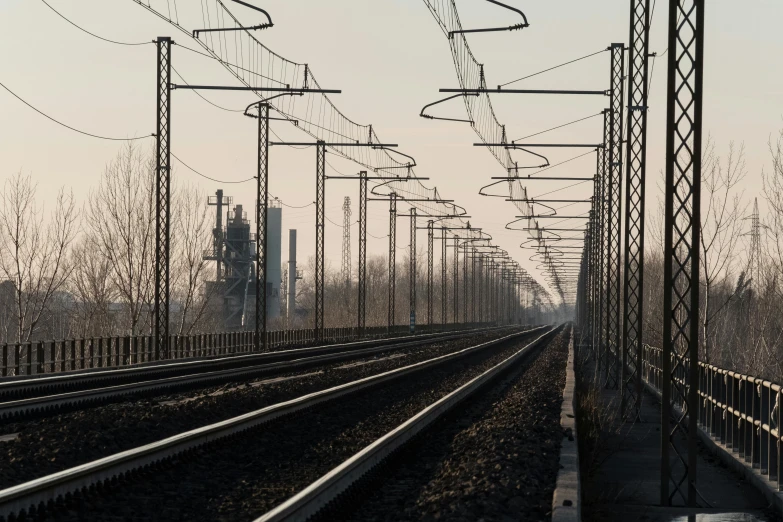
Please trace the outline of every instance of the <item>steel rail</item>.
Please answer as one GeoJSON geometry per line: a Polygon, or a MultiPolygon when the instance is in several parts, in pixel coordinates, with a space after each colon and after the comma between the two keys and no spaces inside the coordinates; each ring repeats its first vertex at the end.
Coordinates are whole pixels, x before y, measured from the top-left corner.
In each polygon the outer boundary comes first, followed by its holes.
{"type": "Polygon", "coordinates": [[[364,348],[335,351],[288,360],[220,370],[216,370],[165,377],[110,386],[68,392],[52,395],[23,398],[0,403],[0,419],[15,418],[37,414],[42,412],[53,414],[63,409],[78,407],[89,407],[127,396],[146,396],[168,392],[196,385],[200,387],[263,376],[269,376],[321,366],[332,363],[359,359],[379,353],[400,350],[474,335],[477,332],[461,333],[394,344],[386,344],[364,348]]]}
{"type": "Polygon", "coordinates": [[[182,375],[199,370],[206,372],[221,369],[297,359],[301,357],[358,349],[369,347],[431,340],[448,337],[458,334],[468,334],[492,330],[496,328],[475,328],[467,330],[444,332],[411,336],[410,335],[337,344],[329,344],[271,352],[220,356],[131,366],[123,366],[106,369],[91,369],[68,372],[27,376],[0,381],[0,400],[18,399],[71,390],[77,387],[90,385],[103,386],[125,382],[137,382],[155,377],[182,375]]]}
{"type": "Polygon", "coordinates": [[[356,483],[366,474],[438,419],[523,358],[528,356],[533,350],[552,337],[562,327],[554,327],[504,360],[425,408],[348,459],[286,501],[255,520],[255,522],[281,522],[304,521],[313,517],[356,483]]]}
{"type": "Polygon", "coordinates": [[[135,471],[170,459],[183,453],[241,432],[255,428],[271,421],[360,391],[429,368],[450,362],[516,338],[549,329],[548,325],[514,333],[451,353],[305,395],[206,426],[188,431],[148,444],[20,484],[0,491],[0,516],[7,520],[12,516],[19,516],[39,506],[45,506],[69,495],[87,490],[97,484],[122,478],[135,471]]]}

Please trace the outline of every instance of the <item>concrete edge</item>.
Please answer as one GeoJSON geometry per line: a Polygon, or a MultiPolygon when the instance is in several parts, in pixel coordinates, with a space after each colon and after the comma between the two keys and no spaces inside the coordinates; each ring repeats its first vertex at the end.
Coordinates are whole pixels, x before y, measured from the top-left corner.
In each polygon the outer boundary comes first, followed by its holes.
{"type": "Polygon", "coordinates": [[[563,432],[563,437],[559,460],[560,468],[558,472],[556,484],[552,502],[552,522],[581,522],[581,490],[576,419],[575,414],[576,386],[574,340],[574,330],[572,326],[568,349],[568,359],[566,367],[566,381],[563,391],[563,399],[560,422],[563,432]]]}
{"type": "MultiPolygon", "coordinates": [[[[741,475],[763,494],[778,516],[783,516],[783,492],[779,492],[775,484],[762,474],[759,469],[753,468],[751,464],[739,459],[730,448],[706,432],[703,428],[699,427],[697,431],[700,439],[711,453],[715,455],[731,469],[741,475]]],[[[648,381],[643,381],[646,389],[660,402],[662,398],[660,393],[648,381]]]]}

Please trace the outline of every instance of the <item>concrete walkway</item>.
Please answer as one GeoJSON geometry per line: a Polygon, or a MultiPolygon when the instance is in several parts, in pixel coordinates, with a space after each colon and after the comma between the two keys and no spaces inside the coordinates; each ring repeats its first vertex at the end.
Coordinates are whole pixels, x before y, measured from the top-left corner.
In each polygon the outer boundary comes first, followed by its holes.
{"type": "MultiPolygon", "coordinates": [[[[763,495],[750,484],[728,469],[701,446],[698,464],[698,489],[703,497],[702,508],[694,509],[661,507],[659,495],[660,441],[660,405],[652,395],[644,392],[641,422],[623,424],[618,415],[607,414],[601,430],[604,437],[594,453],[587,475],[583,475],[583,521],[635,521],[656,522],[675,521],[724,522],[735,521],[750,522],[776,520],[767,509],[768,504],[763,495]]],[[[604,411],[614,412],[619,410],[619,390],[602,390],[604,411]]]]}

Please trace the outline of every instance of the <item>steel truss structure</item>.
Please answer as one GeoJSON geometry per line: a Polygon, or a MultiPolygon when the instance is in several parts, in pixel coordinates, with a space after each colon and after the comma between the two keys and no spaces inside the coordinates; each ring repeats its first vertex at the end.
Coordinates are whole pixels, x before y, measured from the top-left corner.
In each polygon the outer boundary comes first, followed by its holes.
{"type": "Polygon", "coordinates": [[[316,342],[321,340],[324,324],[324,306],[325,260],[324,254],[325,242],[325,215],[326,147],[325,143],[319,140],[316,145],[316,243],[315,276],[315,303],[314,307],[315,319],[314,324],[316,342]]]}
{"type": "Polygon", "coordinates": [[[171,119],[171,50],[172,41],[170,37],[160,37],[156,40],[157,54],[157,104],[155,199],[155,224],[156,240],[155,260],[154,317],[155,357],[158,359],[169,356],[170,254],[170,210],[171,160],[170,141],[171,119]]]}
{"type": "Polygon", "coordinates": [[[410,329],[411,333],[415,333],[416,319],[416,285],[417,281],[416,258],[416,234],[417,228],[416,224],[417,214],[416,207],[410,209],[410,233],[409,256],[409,290],[410,312],[410,329]]]}
{"type": "Polygon", "coordinates": [[[269,149],[269,114],[270,108],[268,104],[260,103],[258,107],[258,163],[257,186],[256,219],[256,275],[255,302],[256,306],[255,315],[255,350],[260,351],[266,350],[267,332],[267,255],[267,236],[268,193],[269,149]]]}
{"type": "Polygon", "coordinates": [[[390,332],[394,325],[395,309],[396,285],[396,241],[397,197],[395,193],[391,193],[389,200],[389,238],[388,269],[389,280],[388,289],[388,327],[390,332]]]}
{"type": "Polygon", "coordinates": [[[448,299],[447,276],[447,242],[446,227],[442,227],[441,231],[442,233],[441,267],[441,308],[442,306],[441,315],[441,324],[445,325],[448,322],[447,317],[447,303],[448,299]]]}
{"type": "Polygon", "coordinates": [[[700,226],[700,209],[702,154],[702,125],[704,26],[705,0],[670,0],[668,17],[668,57],[664,240],[664,279],[661,437],[661,505],[671,505],[680,500],[689,506],[696,506],[698,493],[696,488],[698,393],[698,347],[700,226]]]}
{"type": "Polygon", "coordinates": [[[459,323],[459,250],[460,246],[459,241],[459,236],[454,236],[454,249],[453,272],[453,295],[454,299],[453,308],[453,321],[455,324],[459,323]]]}
{"type": "Polygon", "coordinates": [[[620,382],[621,340],[621,328],[620,324],[621,304],[620,298],[621,294],[621,246],[622,242],[621,229],[622,175],[623,112],[624,60],[625,47],[620,43],[613,43],[610,48],[611,60],[609,127],[609,140],[606,149],[607,158],[606,165],[609,175],[606,188],[608,193],[607,209],[607,245],[608,249],[607,260],[607,348],[610,355],[606,360],[606,387],[617,388],[620,382]]]}
{"type": "MultiPolygon", "coordinates": [[[[610,203],[610,174],[608,166],[608,147],[604,147],[599,153],[599,171],[600,175],[599,206],[600,246],[599,255],[600,259],[599,306],[599,323],[600,333],[598,337],[598,358],[596,368],[597,373],[605,382],[607,378],[605,373],[608,366],[609,322],[608,302],[609,282],[608,270],[609,258],[609,241],[610,229],[608,216],[610,203]]],[[[609,144],[611,129],[609,110],[604,110],[603,115],[603,131],[605,143],[609,144]]]]}
{"type": "Polygon", "coordinates": [[[434,222],[430,219],[427,223],[427,320],[428,324],[433,324],[435,323],[433,315],[433,293],[434,282],[433,278],[434,250],[434,222]]]}
{"type": "Polygon", "coordinates": [[[367,246],[367,172],[361,170],[360,175],[359,200],[359,240],[358,279],[357,283],[358,295],[357,306],[358,312],[357,325],[360,335],[363,335],[366,324],[366,268],[367,246]]]}
{"type": "Polygon", "coordinates": [[[640,419],[642,389],[641,370],[642,363],[644,244],[647,119],[650,6],[650,0],[632,0],[630,11],[630,31],[628,64],[627,151],[625,218],[623,345],[621,403],[621,413],[623,418],[640,419]]]}

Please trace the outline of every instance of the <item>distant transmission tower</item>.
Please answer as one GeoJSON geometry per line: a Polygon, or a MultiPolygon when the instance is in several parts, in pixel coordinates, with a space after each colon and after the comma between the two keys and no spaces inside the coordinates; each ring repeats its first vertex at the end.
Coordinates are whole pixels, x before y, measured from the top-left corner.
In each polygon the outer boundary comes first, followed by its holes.
{"type": "Polygon", "coordinates": [[[351,217],[352,213],[351,208],[351,202],[350,197],[346,196],[344,199],[343,210],[344,212],[343,227],[342,260],[341,273],[347,291],[350,290],[351,282],[351,243],[350,239],[351,221],[351,217]]]}
{"type": "Polygon", "coordinates": [[[761,279],[761,228],[757,198],[755,198],[753,211],[751,217],[751,241],[750,250],[749,269],[751,280],[751,286],[757,295],[760,289],[761,279]]]}

